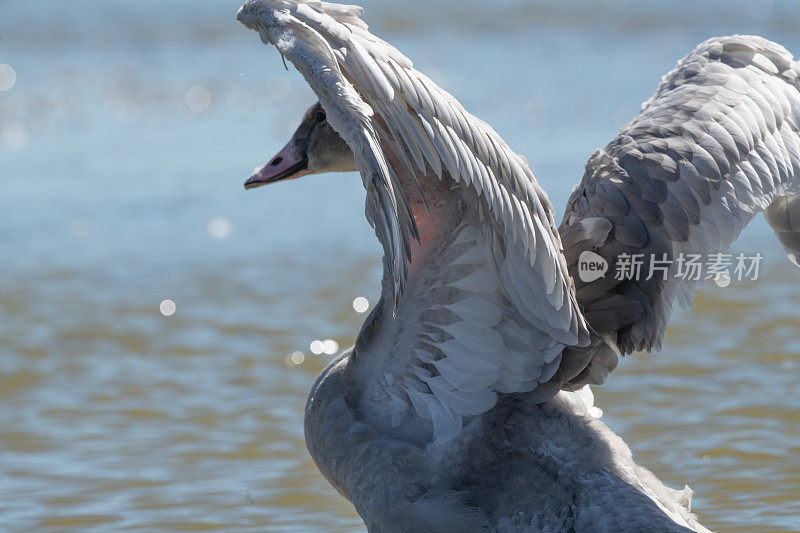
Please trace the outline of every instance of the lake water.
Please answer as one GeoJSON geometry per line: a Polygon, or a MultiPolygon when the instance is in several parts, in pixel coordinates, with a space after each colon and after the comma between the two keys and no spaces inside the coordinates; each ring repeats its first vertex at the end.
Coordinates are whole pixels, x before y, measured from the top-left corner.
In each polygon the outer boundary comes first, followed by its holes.
{"type": "MultiPolygon", "coordinates": [[[[363,188],[355,174],[315,176],[245,193],[241,182],[283,145],[313,97],[295,71],[285,72],[278,55],[235,21],[238,1],[35,2],[4,0],[0,5],[0,63],[12,66],[1,73],[0,113],[0,529],[6,531],[363,531],[356,512],[319,475],[303,446],[302,413],[309,387],[330,356],[311,353],[312,341],[331,339],[343,348],[351,343],[364,316],[352,308],[357,296],[377,301],[380,248],[363,216],[363,188]],[[176,313],[165,317],[158,309],[166,298],[176,302],[176,313]]],[[[407,53],[419,67],[497,129],[516,150],[525,155],[560,213],[591,152],[609,141],[679,58],[710,35],[757,32],[800,54],[800,11],[795,0],[656,1],[484,2],[369,1],[365,17],[375,31],[407,53]]],[[[746,532],[800,530],[800,273],[788,262],[760,217],[737,244],[736,251],[765,254],[761,280],[699,291],[693,310],[675,316],[661,355],[628,357],[595,396],[608,425],[627,440],[639,460],[672,486],[692,485],[696,511],[711,529],[746,532]]]]}

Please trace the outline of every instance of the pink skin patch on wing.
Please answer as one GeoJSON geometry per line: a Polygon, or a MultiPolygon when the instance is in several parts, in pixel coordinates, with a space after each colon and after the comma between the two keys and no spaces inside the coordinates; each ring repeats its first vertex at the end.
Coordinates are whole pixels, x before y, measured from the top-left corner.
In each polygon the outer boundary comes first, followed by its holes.
{"type": "Polygon", "coordinates": [[[441,242],[439,232],[442,226],[442,219],[447,216],[445,210],[444,194],[440,194],[440,189],[445,188],[444,184],[437,178],[433,185],[428,184],[428,180],[420,180],[424,187],[424,200],[404,164],[387,144],[382,143],[382,148],[388,163],[395,172],[408,202],[419,231],[420,242],[412,239],[411,244],[411,259],[408,270],[409,275],[413,275],[418,268],[425,264],[431,253],[436,248],[435,243],[441,242]]]}

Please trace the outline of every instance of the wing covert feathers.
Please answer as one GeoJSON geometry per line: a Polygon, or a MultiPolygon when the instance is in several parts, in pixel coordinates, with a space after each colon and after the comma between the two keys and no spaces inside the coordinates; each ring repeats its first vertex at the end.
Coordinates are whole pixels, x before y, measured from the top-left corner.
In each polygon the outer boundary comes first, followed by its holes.
{"type": "MultiPolygon", "coordinates": [[[[726,250],[755,214],[772,206],[768,218],[790,254],[800,249],[800,206],[791,192],[797,190],[800,171],[800,67],[783,47],[759,37],[734,36],[709,39],[700,45],[665,76],[654,96],[644,103],[640,113],[605,149],[597,151],[588,161],[583,179],[571,196],[560,229],[570,271],[576,282],[578,300],[591,326],[624,354],[639,350],[659,349],[674,304],[689,306],[699,282],[676,277],[675,260],[679,255],[701,254],[705,257],[726,250]],[[609,275],[587,284],[579,279],[578,258],[585,249],[595,252],[609,262],[609,275]],[[645,254],[639,280],[614,280],[618,258],[623,254],[645,254]],[[652,257],[673,261],[666,282],[661,275],[646,281],[652,257]],[[584,225],[599,218],[610,222],[610,229],[601,241],[593,242],[584,225]]],[[[596,369],[594,378],[585,373],[574,380],[576,384],[601,381],[607,372],[596,369]]],[[[611,361],[606,352],[597,361],[605,369],[611,361]]]]}

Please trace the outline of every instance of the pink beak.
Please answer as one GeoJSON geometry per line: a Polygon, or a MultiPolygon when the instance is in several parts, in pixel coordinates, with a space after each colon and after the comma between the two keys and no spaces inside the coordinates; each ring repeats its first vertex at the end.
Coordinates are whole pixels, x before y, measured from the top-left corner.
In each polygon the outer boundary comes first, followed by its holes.
{"type": "Polygon", "coordinates": [[[291,140],[268,164],[256,170],[252,176],[244,184],[245,189],[249,189],[272,183],[279,181],[297,178],[309,173],[307,158],[303,155],[297,155],[296,150],[295,143],[291,140]]]}

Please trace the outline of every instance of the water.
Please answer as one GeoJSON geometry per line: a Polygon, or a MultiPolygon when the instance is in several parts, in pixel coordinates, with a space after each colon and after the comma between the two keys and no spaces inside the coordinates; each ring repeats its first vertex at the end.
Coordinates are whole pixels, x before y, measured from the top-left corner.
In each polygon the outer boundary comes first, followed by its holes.
{"type": "MultiPolygon", "coordinates": [[[[241,182],[282,145],[313,97],[295,72],[284,72],[279,56],[234,21],[237,1],[31,2],[7,0],[0,5],[0,63],[13,66],[17,83],[0,97],[0,529],[14,531],[202,530],[359,531],[364,528],[354,511],[318,474],[302,443],[302,411],[307,391],[329,356],[311,354],[310,342],[332,338],[342,347],[351,343],[363,317],[352,309],[357,295],[377,301],[380,249],[363,217],[363,190],[356,175],[316,176],[246,193],[241,182]],[[176,302],[176,314],[163,317],[158,307],[166,298],[176,302]],[[305,360],[297,366],[286,356],[300,350],[305,360]]],[[[653,91],[661,75],[702,39],[722,33],[760,33],[800,54],[800,15],[793,0],[687,2],[570,2],[428,3],[371,2],[366,15],[374,30],[398,46],[527,157],[559,213],[593,149],[605,144],[653,91]]],[[[800,363],[798,274],[787,262],[760,218],[737,245],[737,250],[766,255],[762,280],[701,291],[692,310],[675,317],[662,355],[629,357],[596,394],[607,423],[627,440],[639,460],[672,486],[692,485],[696,510],[708,526],[723,531],[800,530],[800,363]]]]}

